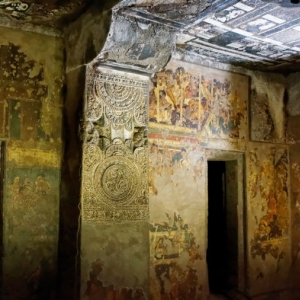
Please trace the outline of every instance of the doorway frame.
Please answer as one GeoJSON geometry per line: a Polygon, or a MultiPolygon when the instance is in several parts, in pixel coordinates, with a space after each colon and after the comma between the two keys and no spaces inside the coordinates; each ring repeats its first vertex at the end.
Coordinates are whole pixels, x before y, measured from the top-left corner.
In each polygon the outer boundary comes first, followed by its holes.
{"type": "MultiPolygon", "coordinates": [[[[238,227],[238,276],[237,290],[244,293],[246,289],[246,259],[247,255],[246,250],[247,250],[246,243],[246,234],[247,230],[246,225],[246,219],[245,186],[245,155],[244,153],[227,150],[206,149],[206,216],[206,250],[208,246],[208,199],[208,161],[237,161],[237,173],[238,205],[237,209],[238,227]]],[[[208,265],[207,268],[208,271],[208,265]]],[[[208,281],[208,275],[207,278],[208,281]]]]}

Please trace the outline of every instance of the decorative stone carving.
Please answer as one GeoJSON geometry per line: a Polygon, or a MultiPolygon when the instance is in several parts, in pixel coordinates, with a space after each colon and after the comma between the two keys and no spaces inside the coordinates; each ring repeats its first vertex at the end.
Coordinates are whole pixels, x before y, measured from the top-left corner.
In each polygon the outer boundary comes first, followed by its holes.
{"type": "Polygon", "coordinates": [[[95,71],[90,69],[87,75],[84,132],[84,138],[82,192],[82,215],[84,221],[95,221],[104,223],[147,220],[148,216],[148,167],[147,136],[148,110],[147,106],[148,98],[148,78],[139,78],[135,75],[130,75],[130,78],[117,71],[108,71],[104,69],[95,71]]]}
{"type": "Polygon", "coordinates": [[[111,206],[114,206],[124,202],[128,203],[136,193],[139,180],[139,174],[138,167],[128,159],[122,156],[117,157],[113,156],[106,159],[103,163],[99,165],[95,171],[94,180],[94,187],[100,196],[99,200],[111,206]]]}

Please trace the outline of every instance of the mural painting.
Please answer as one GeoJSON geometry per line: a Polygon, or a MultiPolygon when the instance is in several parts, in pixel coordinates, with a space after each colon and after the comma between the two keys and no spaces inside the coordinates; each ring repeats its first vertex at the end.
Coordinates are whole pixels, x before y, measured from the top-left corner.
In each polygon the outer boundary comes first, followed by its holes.
{"type": "Polygon", "coordinates": [[[151,264],[154,271],[151,280],[151,299],[196,299],[202,288],[199,284],[199,275],[195,263],[198,260],[203,260],[200,251],[200,245],[196,243],[196,238],[179,214],[170,215],[166,212],[166,222],[154,223],[150,224],[150,240],[151,264]],[[185,264],[181,264],[184,259],[185,264]]]}
{"type": "Polygon", "coordinates": [[[285,109],[286,95],[284,85],[285,85],[283,77],[277,76],[272,76],[268,74],[268,76],[253,76],[252,80],[251,103],[251,139],[254,141],[264,141],[276,143],[287,143],[286,130],[286,113],[285,109]],[[271,77],[274,80],[270,80],[271,77]]]}
{"type": "Polygon", "coordinates": [[[57,170],[53,169],[11,169],[8,173],[8,200],[6,204],[6,220],[5,229],[7,233],[6,237],[5,246],[6,260],[4,261],[6,286],[5,295],[16,294],[21,295],[22,299],[33,297],[43,297],[47,294],[51,294],[54,285],[56,264],[56,252],[58,225],[58,200],[59,174],[57,170]],[[14,288],[18,286],[17,290],[14,288]]]}
{"type": "Polygon", "coordinates": [[[90,300],[111,300],[115,299],[122,300],[145,300],[147,299],[142,289],[136,289],[128,288],[116,289],[112,284],[107,286],[101,281],[101,277],[106,264],[100,259],[96,259],[91,265],[91,269],[89,273],[89,279],[87,282],[87,287],[85,293],[85,299],[90,300]]]}
{"type": "Polygon", "coordinates": [[[216,13],[215,18],[219,21],[223,23],[229,22],[230,21],[246,13],[246,11],[242,9],[238,9],[237,7],[231,6],[220,12],[216,13]]]}
{"type": "Polygon", "coordinates": [[[300,171],[299,148],[300,150],[299,144],[294,144],[296,145],[291,146],[290,150],[291,174],[291,213],[292,211],[291,220],[291,225],[292,247],[292,266],[294,267],[293,271],[297,277],[295,278],[300,278],[299,266],[300,260],[300,234],[299,236],[300,230],[300,171]]]}
{"type": "Polygon", "coordinates": [[[277,259],[279,263],[285,254],[280,249],[281,240],[288,237],[289,231],[289,173],[288,169],[289,163],[288,153],[286,148],[277,148],[273,146],[258,149],[256,146],[249,153],[249,166],[250,170],[249,179],[249,192],[251,209],[255,217],[255,225],[254,235],[251,241],[251,252],[252,258],[259,256],[264,260],[268,254],[277,259]]]}
{"type": "Polygon", "coordinates": [[[203,291],[203,281],[205,271],[204,252],[204,247],[200,245],[198,239],[201,235],[199,226],[202,222],[198,212],[201,208],[194,199],[201,199],[204,190],[201,189],[205,172],[204,159],[204,149],[198,145],[186,145],[180,149],[161,144],[163,142],[158,140],[151,143],[149,158],[150,167],[149,178],[150,208],[150,231],[150,274],[151,280],[150,287],[151,299],[198,299],[203,291]]]}
{"type": "Polygon", "coordinates": [[[299,191],[300,185],[300,164],[296,162],[293,162],[291,168],[291,183],[293,198],[293,205],[295,214],[294,215],[294,221],[292,225],[293,228],[299,228],[300,230],[300,189],[299,191]]]}
{"type": "Polygon", "coordinates": [[[167,67],[167,71],[158,73],[152,78],[153,89],[150,94],[149,107],[149,182],[150,236],[150,287],[151,299],[169,300],[174,299],[204,299],[209,292],[206,259],[206,247],[207,187],[206,183],[207,163],[205,154],[207,147],[213,143],[220,149],[226,144],[226,149],[236,149],[235,141],[246,141],[248,137],[247,131],[248,121],[247,111],[248,93],[248,77],[203,67],[196,68],[192,65],[185,63],[183,67],[175,61],[171,61],[167,67]]]}
{"type": "MultiPolygon", "coordinates": [[[[248,81],[247,77],[235,74],[231,74],[226,76],[221,71],[210,73],[204,68],[195,73],[186,70],[182,67],[173,68],[163,72],[157,73],[152,80],[154,88],[150,95],[149,114],[149,120],[153,123],[168,125],[168,128],[177,131],[182,131],[182,128],[190,129],[189,132],[196,131],[201,132],[206,138],[239,139],[246,139],[247,113],[247,103],[248,95],[247,93],[248,81]]],[[[152,124],[150,122],[150,127],[158,127],[152,124]]]]}
{"type": "MultiPolygon", "coordinates": [[[[3,282],[5,299],[44,299],[48,297],[55,297],[56,279],[59,206],[59,188],[61,157],[61,118],[63,57],[59,54],[63,48],[61,39],[28,32],[17,31],[7,28],[0,33],[0,52],[1,60],[0,65],[1,89],[0,112],[1,116],[7,116],[6,121],[0,118],[2,123],[0,127],[5,126],[4,131],[0,129],[0,135],[6,139],[5,172],[6,180],[4,190],[3,212],[4,216],[3,233],[3,282]],[[50,63],[44,60],[45,56],[54,58],[50,63]]],[[[18,11],[23,12],[30,7],[19,1],[0,1],[0,7],[8,12],[18,11]]]]}
{"type": "Polygon", "coordinates": [[[177,187],[181,184],[179,178],[177,180],[176,174],[188,173],[194,183],[197,179],[201,179],[204,174],[205,169],[204,166],[205,163],[203,154],[204,148],[198,145],[194,146],[189,149],[183,147],[180,149],[172,147],[164,146],[160,146],[155,142],[153,142],[150,147],[149,164],[149,193],[153,195],[157,195],[158,191],[155,185],[155,181],[160,179],[164,175],[168,175],[170,178],[172,186],[177,187]]]}

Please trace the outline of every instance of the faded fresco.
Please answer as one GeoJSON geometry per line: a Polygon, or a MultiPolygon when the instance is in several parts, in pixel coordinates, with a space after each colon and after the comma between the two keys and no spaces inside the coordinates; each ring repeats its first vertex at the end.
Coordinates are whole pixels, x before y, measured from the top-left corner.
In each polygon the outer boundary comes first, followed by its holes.
{"type": "Polygon", "coordinates": [[[149,189],[150,217],[150,289],[151,299],[204,299],[209,294],[206,258],[206,246],[207,188],[206,184],[207,168],[206,150],[209,145],[218,149],[244,149],[236,141],[247,141],[248,113],[248,77],[203,67],[196,68],[192,65],[171,61],[164,72],[157,73],[152,80],[153,88],[150,93],[149,106],[149,189]]]}
{"type": "Polygon", "coordinates": [[[251,277],[255,284],[254,290],[260,291],[265,290],[272,290],[274,282],[280,281],[279,287],[286,285],[286,273],[289,266],[289,246],[290,226],[289,187],[290,183],[289,174],[289,153],[287,147],[268,144],[264,145],[253,143],[250,147],[248,159],[249,170],[248,183],[249,222],[249,235],[250,243],[249,247],[250,255],[249,259],[252,259],[250,266],[251,277]]]}
{"type": "Polygon", "coordinates": [[[170,215],[166,213],[166,221],[157,223],[150,224],[150,248],[152,269],[151,288],[152,299],[197,299],[203,287],[199,285],[199,270],[197,270],[197,261],[202,259],[200,252],[200,245],[197,243],[196,238],[179,214],[170,215]]]}
{"type": "MultiPolygon", "coordinates": [[[[290,219],[290,206],[289,147],[275,143],[286,143],[286,117],[283,107],[286,95],[281,77],[255,74],[251,78],[251,91],[247,77],[206,68],[201,66],[197,67],[173,60],[166,66],[166,71],[158,73],[152,79],[153,86],[149,101],[149,178],[150,210],[150,260],[151,294],[152,299],[176,299],[184,296],[181,291],[186,288],[190,293],[187,299],[206,297],[209,292],[206,259],[207,172],[207,158],[204,154],[216,150],[237,151],[245,154],[247,163],[246,168],[237,172],[245,172],[247,185],[246,191],[247,223],[247,244],[248,252],[246,269],[248,278],[246,284],[251,294],[273,291],[275,282],[281,282],[276,285],[283,289],[287,284],[287,276],[290,263],[290,219]],[[251,128],[248,125],[248,92],[251,92],[251,128]],[[252,139],[269,143],[253,143],[249,141],[248,130],[252,139]]],[[[293,223],[296,228],[299,217],[295,214],[293,223]]],[[[239,257],[243,257],[244,250],[239,248],[239,257]]],[[[294,250],[295,256],[299,254],[295,244],[294,250]]]]}
{"type": "Polygon", "coordinates": [[[6,236],[5,243],[5,253],[4,268],[6,275],[5,296],[13,293],[16,298],[17,294],[22,299],[33,297],[43,298],[46,294],[51,294],[55,280],[58,222],[58,183],[57,178],[59,174],[58,170],[52,169],[14,169],[7,172],[8,199],[5,204],[5,219],[4,230],[10,234],[6,236]]]}
{"type": "MultiPolygon", "coordinates": [[[[6,139],[5,184],[3,209],[4,215],[4,225],[3,240],[4,252],[3,263],[4,297],[8,299],[43,299],[47,297],[54,297],[56,280],[58,232],[60,167],[61,163],[62,94],[63,78],[63,47],[60,39],[27,32],[16,31],[6,28],[0,31],[0,80],[1,84],[0,95],[0,114],[5,118],[0,118],[0,137],[6,139]],[[51,60],[44,59],[51,56],[51,60]]],[[[16,10],[21,9],[20,3],[14,6],[16,10]]]]}
{"type": "Polygon", "coordinates": [[[254,258],[257,255],[265,259],[266,254],[271,254],[276,260],[279,256],[277,244],[279,239],[287,236],[289,231],[289,173],[288,154],[287,149],[282,148],[271,147],[265,147],[264,152],[258,150],[258,148],[254,148],[250,151],[249,156],[250,171],[249,180],[249,184],[250,204],[252,209],[256,211],[255,220],[257,227],[254,233],[254,237],[251,243],[251,254],[254,258]]]}
{"type": "Polygon", "coordinates": [[[299,284],[300,274],[300,161],[299,152],[300,148],[299,144],[291,146],[291,154],[290,158],[291,164],[291,225],[292,247],[292,267],[293,273],[295,277],[295,284],[299,284]]]}
{"type": "MultiPolygon", "coordinates": [[[[205,175],[204,170],[204,157],[200,154],[196,155],[199,157],[192,157],[191,150],[187,148],[183,147],[180,149],[175,148],[171,148],[167,146],[159,146],[154,142],[150,145],[149,170],[149,193],[152,194],[157,195],[158,191],[155,185],[155,178],[159,179],[163,175],[168,175],[171,179],[171,183],[174,187],[178,187],[181,183],[180,181],[175,179],[176,177],[175,175],[173,181],[172,178],[175,172],[187,172],[192,175],[192,179],[195,183],[199,179],[204,175],[205,175]]],[[[203,147],[196,146],[192,146],[197,151],[203,151],[203,147]]],[[[187,147],[192,147],[190,145],[187,147]]]]}
{"type": "Polygon", "coordinates": [[[148,299],[149,289],[149,227],[147,222],[132,223],[128,222],[121,225],[117,223],[108,225],[90,222],[82,222],[82,233],[81,241],[87,247],[81,247],[81,294],[80,299],[89,300],[126,299],[148,299]]]}
{"type": "Polygon", "coordinates": [[[205,247],[201,241],[200,223],[202,223],[200,213],[203,204],[197,204],[196,200],[203,196],[202,188],[205,171],[203,147],[188,145],[180,149],[168,146],[159,145],[153,142],[150,147],[149,164],[150,162],[149,181],[150,205],[150,287],[151,299],[198,299],[206,289],[205,282],[205,264],[203,260],[205,247]]]}
{"type": "Polygon", "coordinates": [[[158,127],[151,123],[168,125],[168,128],[177,131],[182,131],[189,133],[196,131],[200,132],[203,137],[215,139],[217,138],[226,139],[245,139],[247,136],[247,114],[248,82],[247,77],[234,74],[227,74],[221,71],[217,71],[209,72],[207,68],[199,68],[197,71],[182,67],[175,67],[171,64],[167,70],[156,74],[152,80],[154,87],[150,95],[149,116],[151,127],[158,127]]]}
{"type": "Polygon", "coordinates": [[[91,269],[89,273],[89,279],[87,282],[87,287],[85,293],[85,299],[90,300],[106,300],[110,299],[127,300],[146,300],[147,298],[144,293],[143,289],[123,288],[115,288],[113,284],[107,286],[101,281],[101,277],[105,264],[101,259],[96,259],[91,265],[91,269]]]}
{"type": "Polygon", "coordinates": [[[285,90],[285,84],[283,76],[279,75],[257,75],[252,77],[251,100],[251,139],[254,141],[263,141],[277,143],[283,143],[287,142],[286,125],[286,116],[285,105],[287,100],[285,90]]]}

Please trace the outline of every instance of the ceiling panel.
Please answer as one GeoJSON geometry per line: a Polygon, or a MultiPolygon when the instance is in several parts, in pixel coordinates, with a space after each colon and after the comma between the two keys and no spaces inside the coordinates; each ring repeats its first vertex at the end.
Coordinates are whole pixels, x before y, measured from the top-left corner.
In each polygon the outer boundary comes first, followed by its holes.
{"type": "Polygon", "coordinates": [[[176,29],[179,30],[179,39],[181,44],[180,36],[185,35],[185,43],[188,47],[188,50],[202,55],[210,50],[212,52],[211,57],[217,58],[216,52],[219,51],[218,61],[226,61],[230,63],[241,62],[243,59],[248,65],[251,60],[254,67],[260,65],[264,68],[293,69],[299,68],[298,61],[300,57],[300,4],[293,4],[288,0],[244,0],[240,1],[228,0],[214,0],[210,1],[198,0],[194,0],[194,6],[197,1],[202,3],[202,11],[198,11],[197,17],[187,19],[182,11],[189,5],[182,6],[180,13],[175,8],[172,14],[174,18],[169,14],[160,14],[157,9],[155,11],[146,7],[135,9],[131,9],[131,15],[143,13],[143,19],[154,20],[172,27],[172,22],[176,21],[176,29]]]}

